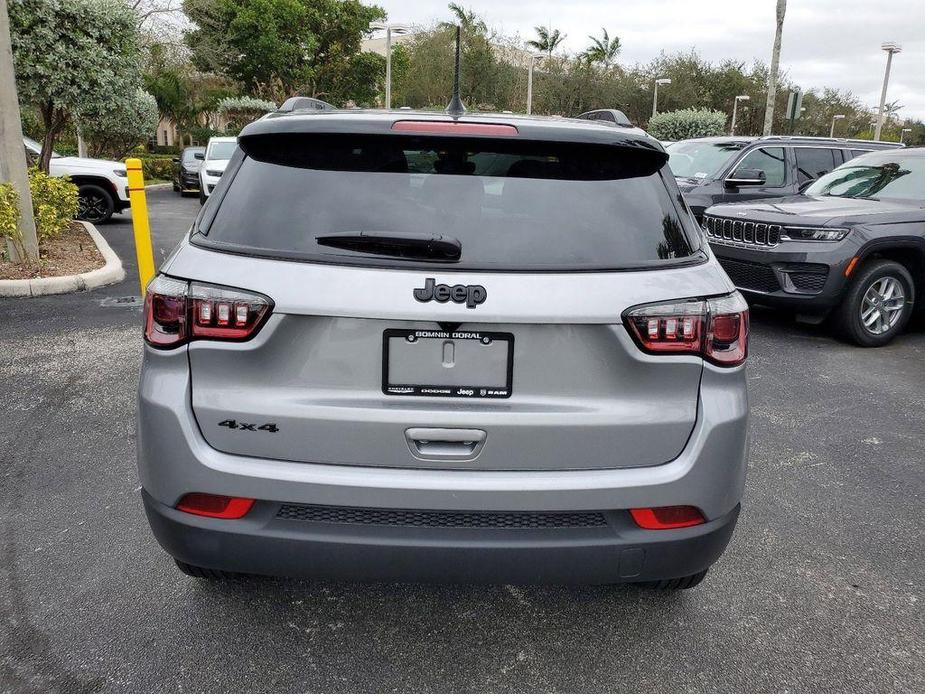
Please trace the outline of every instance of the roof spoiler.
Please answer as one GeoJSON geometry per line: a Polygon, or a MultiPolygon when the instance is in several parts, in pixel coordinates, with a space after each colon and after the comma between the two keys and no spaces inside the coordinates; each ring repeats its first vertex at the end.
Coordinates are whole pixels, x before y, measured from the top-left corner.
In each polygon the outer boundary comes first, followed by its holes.
{"type": "Polygon", "coordinates": [[[297,111],[331,111],[336,110],[336,107],[329,103],[313,97],[296,96],[288,99],[277,109],[277,112],[286,113],[297,111]]]}
{"type": "Polygon", "coordinates": [[[598,109],[579,114],[576,119],[591,120],[601,123],[621,127],[636,127],[622,111],[615,109],[598,109]]]}

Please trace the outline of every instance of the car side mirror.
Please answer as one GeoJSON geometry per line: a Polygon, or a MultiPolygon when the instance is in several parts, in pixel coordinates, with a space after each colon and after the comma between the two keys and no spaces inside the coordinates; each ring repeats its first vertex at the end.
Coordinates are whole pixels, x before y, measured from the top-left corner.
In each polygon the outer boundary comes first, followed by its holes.
{"type": "Polygon", "coordinates": [[[752,169],[742,168],[735,171],[730,177],[726,178],[724,182],[726,186],[730,187],[747,186],[753,186],[764,185],[766,182],[766,176],[765,172],[759,169],[752,169]]]}
{"type": "Polygon", "coordinates": [[[205,156],[204,152],[195,152],[194,154],[194,158],[198,160],[204,160],[205,156]]]}

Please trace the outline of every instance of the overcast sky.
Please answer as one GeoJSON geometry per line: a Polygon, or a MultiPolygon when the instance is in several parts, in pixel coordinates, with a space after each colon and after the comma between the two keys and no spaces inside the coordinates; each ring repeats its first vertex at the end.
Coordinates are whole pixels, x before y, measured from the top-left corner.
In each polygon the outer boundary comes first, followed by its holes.
{"type": "MultiPolygon", "coordinates": [[[[567,34],[564,48],[572,53],[586,48],[588,34],[598,35],[602,26],[620,37],[623,47],[620,61],[626,64],[646,62],[663,50],[670,52],[695,48],[711,62],[731,58],[751,63],[755,57],[769,62],[774,33],[776,0],[639,0],[619,2],[612,0],[464,0],[460,3],[475,10],[493,27],[526,40],[533,37],[535,24],[549,24],[567,34]]],[[[894,58],[887,101],[897,100],[906,107],[898,115],[925,119],[925,0],[789,0],[784,28],[781,64],[793,80],[805,87],[831,87],[850,90],[871,108],[878,105],[886,58],[879,45],[884,41],[898,41],[904,50],[894,58]]],[[[372,0],[386,9],[392,21],[427,24],[450,16],[443,0],[372,0]]]]}

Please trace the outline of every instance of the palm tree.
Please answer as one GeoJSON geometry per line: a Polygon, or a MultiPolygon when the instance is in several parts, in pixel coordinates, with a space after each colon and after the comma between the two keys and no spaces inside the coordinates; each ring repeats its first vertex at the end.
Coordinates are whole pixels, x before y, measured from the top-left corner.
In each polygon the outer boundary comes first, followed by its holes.
{"type": "Polygon", "coordinates": [[[776,17],[777,24],[775,38],[772,51],[772,56],[769,74],[768,92],[763,131],[763,135],[770,135],[772,128],[775,103],[782,35],[783,26],[786,8],[786,0],[777,0],[776,17]]]}
{"type": "Polygon", "coordinates": [[[552,53],[562,42],[566,38],[566,34],[561,34],[558,29],[554,30],[546,26],[536,26],[535,28],[538,38],[535,40],[530,40],[526,42],[528,46],[536,50],[546,53],[548,57],[551,57],[552,53]]]}
{"type": "Polygon", "coordinates": [[[466,8],[455,2],[448,3],[448,8],[455,17],[459,26],[461,26],[463,31],[467,33],[474,31],[476,33],[485,33],[487,30],[487,26],[483,20],[470,8],[466,8]]]}
{"type": "Polygon", "coordinates": [[[588,36],[592,43],[584,53],[587,60],[592,63],[600,63],[604,66],[605,70],[609,69],[616,59],[622,48],[619,37],[610,38],[607,30],[602,28],[603,37],[599,38],[592,36],[588,36]]]}

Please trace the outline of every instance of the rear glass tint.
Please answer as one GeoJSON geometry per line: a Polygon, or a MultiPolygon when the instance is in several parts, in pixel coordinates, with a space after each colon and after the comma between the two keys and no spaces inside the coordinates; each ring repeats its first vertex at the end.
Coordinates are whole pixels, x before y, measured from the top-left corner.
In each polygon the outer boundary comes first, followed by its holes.
{"type": "Polygon", "coordinates": [[[695,252],[678,209],[663,179],[665,154],[654,150],[555,143],[405,136],[271,135],[241,141],[247,155],[237,169],[215,215],[195,242],[238,252],[332,263],[417,267],[433,265],[433,260],[397,258],[321,245],[317,238],[336,234],[433,234],[457,240],[462,248],[458,259],[443,262],[458,268],[493,270],[572,270],[621,269],[689,257],[695,252]]]}

